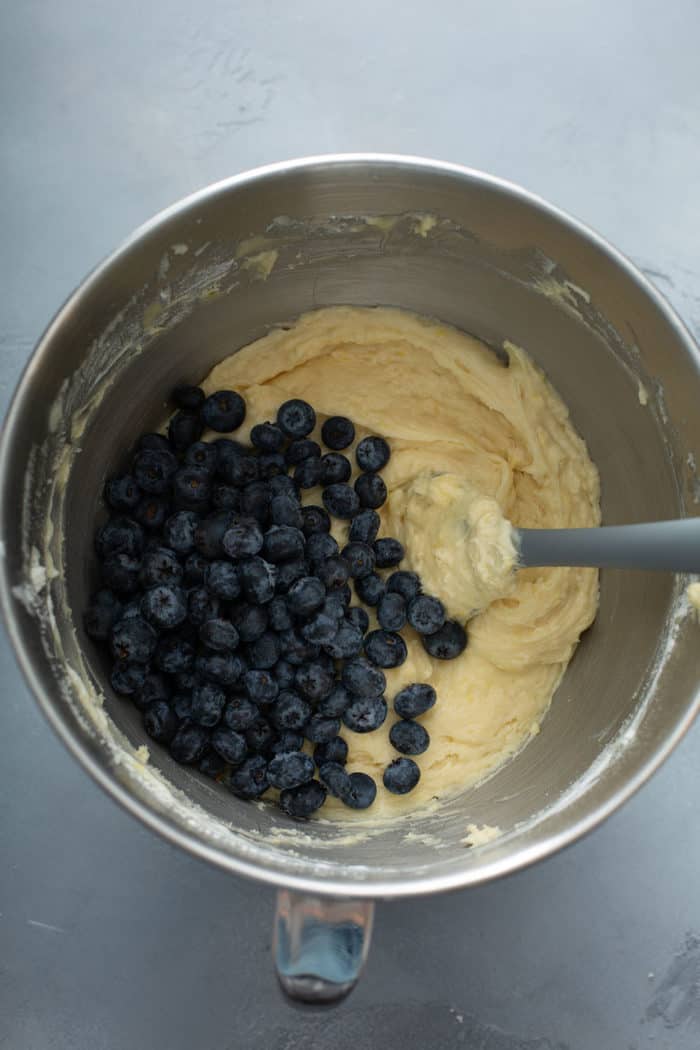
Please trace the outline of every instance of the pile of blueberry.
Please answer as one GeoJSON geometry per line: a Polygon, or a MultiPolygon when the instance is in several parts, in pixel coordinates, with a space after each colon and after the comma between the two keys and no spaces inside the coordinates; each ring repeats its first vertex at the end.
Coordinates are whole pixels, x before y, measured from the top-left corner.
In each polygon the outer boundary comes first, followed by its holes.
{"type": "MultiPolygon", "coordinates": [[[[419,633],[428,654],[440,659],[455,659],[468,643],[463,626],[447,618],[440,600],[422,593],[418,575],[397,569],[405,553],[399,540],[379,536],[379,509],[388,494],[380,472],[391,456],[387,442],[377,435],[364,438],[356,445],[355,458],[361,472],[351,486],[352,463],[342,452],[355,442],[354,424],[344,416],[327,418],[320,431],[327,453],[309,436],[317,425],[314,409],[302,399],[281,404],[275,421],[253,426],[250,447],[224,436],[208,443],[201,440],[205,428],[228,435],[243,424],[247,407],[239,393],[221,390],[206,397],[200,388],[187,386],[174,390],[175,412],[164,435],[149,432],[138,440],[129,473],[107,482],[104,495],[112,515],[94,537],[103,582],[84,616],[87,635],[108,645],[112,656],[111,685],[117,693],[129,697],[141,711],[146,732],[180,763],[194,765],[244,799],[260,798],[270,786],[280,791],[280,806],[292,816],[308,816],[323,805],[328,792],[357,810],[370,806],[377,793],[372,777],[345,769],[348,749],[339,727],[366,734],[382,725],[387,715],[385,668],[400,666],[408,654],[400,631],[408,623],[419,633]],[[348,541],[342,550],[331,535],[331,515],[348,523],[348,541]],[[302,505],[300,492],[321,485],[323,505],[302,505]],[[358,600],[375,608],[379,629],[369,631],[369,614],[353,601],[352,582],[358,600]]],[[[382,780],[389,791],[403,795],[417,785],[421,771],[412,758],[428,748],[428,732],[416,721],[437,699],[431,686],[417,683],[402,689],[393,702],[400,719],[391,727],[390,741],[401,755],[387,766],[382,780]]]]}

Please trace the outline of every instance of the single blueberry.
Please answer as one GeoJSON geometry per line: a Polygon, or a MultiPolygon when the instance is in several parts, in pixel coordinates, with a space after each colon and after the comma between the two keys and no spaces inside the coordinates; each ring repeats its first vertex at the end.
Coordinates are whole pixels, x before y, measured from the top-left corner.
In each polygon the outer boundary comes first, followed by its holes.
{"type": "Polygon", "coordinates": [[[163,527],[164,545],[180,555],[187,555],[195,550],[195,534],[200,518],[193,510],[180,510],[165,520],[163,527]]]}
{"type": "Polygon", "coordinates": [[[285,474],[283,475],[277,475],[270,479],[270,486],[273,496],[282,495],[290,496],[291,498],[298,499],[298,489],[292,478],[285,474]]]}
{"type": "Polygon", "coordinates": [[[274,667],[282,652],[282,644],[278,634],[271,631],[265,631],[261,636],[248,646],[248,658],[251,668],[258,670],[268,670],[274,667]]]}
{"type": "Polygon", "coordinates": [[[146,733],[159,743],[170,743],[178,728],[179,719],[166,701],[160,698],[149,703],[143,712],[143,723],[146,733]]]}
{"type": "Polygon", "coordinates": [[[350,660],[345,663],[342,670],[342,683],[354,697],[373,697],[380,696],[386,688],[386,679],[383,672],[361,656],[350,660]]]}
{"type": "Polygon", "coordinates": [[[172,447],[168,439],[164,435],[157,433],[144,433],[138,439],[136,445],[137,450],[147,449],[172,452],[172,447]]]}
{"type": "Polygon", "coordinates": [[[375,782],[371,776],[362,772],[352,772],[350,776],[351,789],[349,797],[342,799],[349,807],[360,810],[368,808],[375,801],[377,789],[375,782]]]}
{"type": "Polygon", "coordinates": [[[327,645],[333,641],[338,631],[338,622],[337,618],[321,611],[313,616],[309,621],[301,626],[300,633],[305,640],[316,645],[327,645]]]}
{"type": "Polygon", "coordinates": [[[195,530],[194,541],[197,552],[209,559],[220,558],[224,552],[222,541],[225,534],[232,526],[240,520],[239,516],[230,510],[219,510],[200,521],[195,530]]]}
{"type": "Polygon", "coordinates": [[[271,708],[271,716],[273,723],[278,730],[290,730],[295,731],[302,730],[312,712],[311,705],[298,694],[292,690],[282,690],[271,708]]]}
{"type": "Polygon", "coordinates": [[[209,395],[205,400],[200,410],[202,418],[207,427],[217,432],[224,433],[238,429],[244,421],[246,413],[246,405],[244,399],[237,392],[229,390],[219,390],[209,395]]]}
{"type": "Polygon", "coordinates": [[[168,426],[168,436],[172,445],[177,451],[184,452],[186,448],[200,439],[204,428],[199,413],[183,410],[179,410],[171,419],[168,426]]]}
{"type": "Polygon", "coordinates": [[[225,482],[236,487],[244,487],[258,480],[260,476],[259,459],[245,451],[239,451],[234,454],[230,454],[219,461],[218,471],[225,482]]]}
{"type": "Polygon", "coordinates": [[[389,630],[375,630],[366,635],[364,641],[365,652],[370,661],[377,666],[383,668],[394,668],[403,664],[407,658],[407,647],[401,635],[389,630]]]}
{"type": "Polygon", "coordinates": [[[336,632],[333,638],[329,641],[322,643],[325,652],[335,659],[350,659],[356,656],[362,651],[363,643],[363,634],[353,623],[343,619],[336,627],[336,632]]]}
{"type": "Polygon", "coordinates": [[[232,728],[225,726],[218,726],[211,734],[210,742],[215,751],[228,763],[233,766],[238,766],[243,762],[248,753],[248,746],[244,736],[232,728]]]}
{"type": "Polygon", "coordinates": [[[392,725],[389,734],[389,739],[393,747],[402,754],[411,755],[420,755],[428,749],[430,742],[429,734],[422,725],[414,721],[402,719],[392,725]]]}
{"type": "Polygon", "coordinates": [[[249,453],[249,448],[237,440],[222,437],[215,439],[212,443],[216,449],[217,453],[217,472],[223,475],[226,472],[227,466],[231,461],[241,456],[247,456],[249,453]]]}
{"type": "MultiPolygon", "coordinates": [[[[245,672],[243,676],[243,684],[250,700],[259,705],[264,706],[275,701],[279,693],[280,685],[270,670],[258,669],[252,669],[245,672]]],[[[293,674],[290,678],[290,685],[293,680],[293,674]]]]}
{"type": "Polygon", "coordinates": [[[178,692],[191,692],[197,681],[196,675],[191,671],[182,671],[177,673],[173,676],[175,686],[178,692]]]}
{"type": "Polygon", "coordinates": [[[160,638],[155,655],[155,663],[159,670],[169,674],[175,674],[188,672],[193,668],[195,655],[194,648],[189,642],[175,634],[160,638]]]}
{"type": "Polygon", "coordinates": [[[172,481],[173,499],[177,507],[194,510],[205,507],[209,500],[211,492],[211,480],[209,472],[205,468],[192,466],[184,466],[177,471],[173,477],[172,481]]]}
{"type": "Polygon", "coordinates": [[[283,654],[286,661],[296,667],[302,666],[318,657],[320,653],[320,647],[306,640],[294,630],[280,632],[280,638],[283,648],[283,654]]]}
{"type": "Polygon", "coordinates": [[[303,438],[292,441],[285,452],[285,463],[289,466],[297,466],[305,460],[311,458],[321,458],[321,449],[317,442],[307,438],[303,438]]]}
{"type": "Polygon", "coordinates": [[[397,539],[389,537],[383,537],[376,540],[373,545],[376,561],[377,568],[393,568],[401,562],[405,553],[403,545],[397,539]]]}
{"type": "Polygon", "coordinates": [[[435,632],[422,638],[423,646],[430,656],[440,659],[454,659],[460,655],[466,647],[468,640],[467,634],[463,626],[456,621],[446,620],[443,626],[435,632]]]}
{"type": "Polygon", "coordinates": [[[241,495],[241,511],[244,516],[254,519],[264,529],[270,521],[270,505],[273,495],[268,481],[262,480],[256,480],[245,485],[241,495]]]}
{"type": "Polygon", "coordinates": [[[247,558],[258,554],[263,545],[263,532],[257,521],[249,517],[241,517],[232,522],[221,538],[223,549],[228,556],[234,559],[247,558]]]}
{"type": "Polygon", "coordinates": [[[139,709],[144,710],[148,704],[157,700],[166,702],[170,700],[172,690],[169,683],[162,674],[156,672],[152,672],[145,675],[143,680],[133,698],[134,703],[139,709]]]}
{"type": "Polygon", "coordinates": [[[417,784],[420,778],[420,770],[417,764],[411,759],[402,757],[393,760],[384,770],[383,781],[385,788],[393,794],[403,795],[411,791],[417,784]]]}
{"type": "Polygon", "coordinates": [[[328,762],[333,762],[341,765],[345,765],[348,755],[348,746],[346,742],[342,737],[337,736],[326,742],[317,745],[314,750],[314,760],[317,766],[321,766],[328,762]]]}
{"type": "Polygon", "coordinates": [[[293,476],[296,484],[302,489],[310,489],[316,486],[320,483],[320,479],[321,469],[320,460],[315,458],[305,459],[295,467],[293,476]]]}
{"type": "Polygon", "coordinates": [[[358,606],[350,606],[346,614],[347,620],[362,634],[366,633],[369,627],[369,616],[364,608],[358,606]]]}
{"type": "Polygon", "coordinates": [[[279,801],[281,809],[290,816],[300,818],[308,817],[322,806],[326,799],[326,790],[317,780],[312,780],[295,788],[286,789],[281,792],[279,801]]]}
{"type": "Polygon", "coordinates": [[[349,540],[355,542],[361,542],[370,545],[374,543],[380,527],[380,518],[376,511],[371,509],[363,509],[354,517],[350,525],[349,532],[349,540]]]}
{"type": "Polygon", "coordinates": [[[170,753],[174,760],[181,764],[193,764],[199,761],[208,746],[209,734],[203,726],[188,721],[181,724],[170,744],[170,753]]]}
{"type": "Polygon", "coordinates": [[[152,495],[161,495],[167,492],[171,480],[178,468],[178,460],[171,450],[159,450],[143,449],[135,455],[132,465],[132,472],[138,486],[143,492],[152,495]]]}
{"type": "Polygon", "coordinates": [[[338,588],[327,594],[320,612],[339,622],[344,619],[347,604],[344,591],[344,588],[338,588]]]}
{"type": "Polygon", "coordinates": [[[323,562],[328,558],[336,556],[339,552],[339,547],[337,542],[333,536],[325,532],[317,532],[308,537],[306,541],[306,556],[312,563],[317,565],[323,562]]]}
{"type": "Polygon", "coordinates": [[[445,622],[446,616],[443,604],[436,598],[426,595],[418,595],[409,602],[407,612],[408,623],[421,635],[431,635],[441,628],[445,622]]]}
{"type": "Polygon", "coordinates": [[[267,606],[269,625],[272,630],[279,632],[291,629],[293,626],[293,621],[290,613],[287,607],[286,599],[281,595],[277,595],[267,606]]]}
{"type": "Polygon", "coordinates": [[[268,481],[277,476],[284,476],[286,472],[286,465],[282,453],[262,453],[258,458],[260,478],[268,481]]]}
{"type": "Polygon", "coordinates": [[[325,486],[349,481],[352,473],[352,468],[349,460],[344,456],[337,452],[332,452],[324,455],[320,461],[320,483],[325,486]]]}
{"type": "Polygon", "coordinates": [[[376,573],[370,573],[368,575],[355,580],[355,590],[359,599],[369,606],[374,607],[378,605],[386,590],[386,585],[383,579],[376,573]]]}
{"type": "Polygon", "coordinates": [[[398,632],[404,627],[407,621],[406,614],[406,604],[402,596],[394,592],[386,592],[377,606],[377,619],[380,627],[387,631],[398,632]]]}
{"type": "Polygon", "coordinates": [[[286,595],[293,584],[297,581],[309,574],[309,565],[305,559],[294,559],[294,560],[282,563],[277,567],[276,590],[279,596],[286,595]]]}
{"type": "Polygon", "coordinates": [[[211,746],[208,746],[198,763],[197,769],[204,775],[217,780],[226,769],[227,763],[211,746]]]}
{"type": "Polygon", "coordinates": [[[318,661],[312,661],[298,668],[295,677],[295,684],[298,691],[303,697],[315,704],[329,695],[334,685],[334,672],[332,666],[328,668],[318,661]]]}
{"type": "Polygon", "coordinates": [[[296,670],[295,666],[290,663],[285,659],[280,659],[273,671],[277,683],[280,690],[290,689],[293,687],[296,670]]]}
{"type": "Polygon", "coordinates": [[[370,546],[361,542],[353,541],[346,545],[342,552],[342,556],[348,565],[350,576],[357,580],[368,576],[373,573],[375,566],[375,557],[374,552],[370,546]]]}
{"type": "Polygon", "coordinates": [[[162,498],[154,496],[149,496],[143,498],[134,510],[134,516],[137,521],[146,528],[152,530],[157,530],[161,529],[171,509],[169,503],[162,498]]]}
{"type": "Polygon", "coordinates": [[[286,525],[272,525],[265,534],[262,551],[265,558],[270,562],[275,564],[303,557],[305,550],[305,539],[303,533],[300,529],[286,525]]]}
{"type": "Polygon", "coordinates": [[[361,470],[367,472],[379,472],[390,459],[390,447],[383,438],[376,436],[370,436],[360,440],[355,451],[357,463],[361,470]]]}
{"type": "Polygon", "coordinates": [[[111,652],[116,659],[134,663],[145,664],[150,660],[156,650],[157,640],[157,633],[150,624],[139,615],[128,619],[123,619],[114,625],[110,639],[111,652]]]}
{"type": "Polygon", "coordinates": [[[207,563],[204,573],[204,584],[209,593],[216,597],[225,601],[232,601],[239,597],[241,592],[241,585],[238,567],[230,562],[220,560],[207,563]]]}
{"type": "Polygon", "coordinates": [[[86,634],[95,640],[102,641],[108,639],[113,625],[120,617],[122,606],[116,595],[110,589],[104,588],[94,594],[84,616],[84,623],[86,634]]]}
{"type": "Polygon", "coordinates": [[[218,617],[220,606],[219,599],[203,587],[197,587],[190,590],[187,595],[187,615],[190,621],[195,627],[199,627],[207,621],[218,617]]]}
{"type": "Polygon", "coordinates": [[[199,637],[201,641],[207,648],[217,652],[228,652],[236,649],[239,642],[238,632],[231,622],[217,617],[203,623],[199,629],[199,637]]]}
{"type": "Polygon", "coordinates": [[[125,660],[117,660],[111,669],[110,680],[113,690],[121,695],[136,695],[145,681],[147,670],[146,666],[142,664],[130,663],[125,660]]]}
{"type": "Polygon", "coordinates": [[[350,573],[350,567],[346,559],[338,555],[336,555],[319,562],[317,566],[317,575],[326,588],[331,591],[343,586],[348,580],[350,573]]]}
{"type": "Polygon", "coordinates": [[[258,717],[257,721],[246,731],[245,736],[247,745],[250,750],[257,752],[266,752],[272,745],[275,735],[274,731],[268,722],[264,719],[258,717]]]}
{"type": "Polygon", "coordinates": [[[226,701],[225,691],[218,685],[208,681],[195,684],[192,695],[191,719],[197,723],[209,727],[213,727],[219,723],[226,701]]]}
{"type": "Polygon", "coordinates": [[[348,418],[340,416],[331,416],[323,424],[321,430],[322,440],[327,447],[334,450],[341,450],[350,446],[353,442],[355,438],[355,429],[353,424],[348,418]]]}
{"type": "Polygon", "coordinates": [[[408,604],[421,592],[421,582],[419,577],[416,573],[404,570],[400,570],[393,573],[387,578],[386,585],[387,591],[400,594],[408,604]]]}
{"type": "Polygon", "coordinates": [[[130,475],[125,475],[108,480],[105,486],[105,498],[110,507],[117,511],[129,513],[139,504],[142,495],[141,491],[134,477],[130,475]]]}
{"type": "Polygon", "coordinates": [[[302,530],[307,538],[317,533],[329,533],[331,526],[330,516],[327,511],[322,507],[315,505],[309,505],[302,508],[302,520],[303,518],[302,530]]]}
{"type": "Polygon", "coordinates": [[[262,605],[272,600],[275,593],[276,570],[274,566],[261,557],[256,556],[246,559],[240,563],[240,573],[243,592],[248,601],[257,605],[262,605]]]}
{"type": "Polygon", "coordinates": [[[317,712],[311,716],[305,727],[304,734],[309,741],[315,744],[319,744],[326,743],[337,737],[340,727],[340,720],[337,718],[329,718],[317,712]]]}
{"type": "Polygon", "coordinates": [[[214,508],[234,511],[239,513],[241,505],[241,495],[240,490],[231,485],[226,484],[222,482],[216,482],[212,485],[211,492],[211,504],[214,508]]]}
{"type": "Polygon", "coordinates": [[[222,718],[223,724],[229,728],[240,732],[250,728],[260,719],[260,713],[255,703],[247,697],[237,696],[229,700],[223,709],[222,718]]]}
{"type": "Polygon", "coordinates": [[[197,412],[205,401],[205,395],[203,391],[200,387],[194,385],[180,384],[174,388],[171,398],[176,407],[184,410],[197,412]]]}
{"type": "Polygon", "coordinates": [[[287,493],[273,496],[270,502],[270,520],[273,526],[282,526],[291,527],[297,530],[301,530],[303,522],[302,510],[298,499],[287,493]]]}
{"type": "Polygon", "coordinates": [[[208,653],[195,657],[195,670],[202,678],[224,686],[232,686],[238,681],[245,669],[245,665],[238,655],[229,653],[222,654],[214,653],[208,653]]]}
{"type": "Polygon", "coordinates": [[[218,462],[218,454],[216,446],[212,443],[199,441],[192,444],[185,452],[184,461],[187,466],[196,467],[204,470],[211,474],[215,472],[218,462]]]}
{"type": "Polygon", "coordinates": [[[290,731],[284,731],[277,736],[271,745],[270,749],[270,753],[274,755],[292,751],[295,752],[299,751],[303,748],[304,740],[303,734],[290,731]]]}
{"type": "Polygon", "coordinates": [[[294,616],[305,617],[310,616],[323,605],[326,593],[325,588],[318,578],[311,576],[303,577],[292,584],[287,594],[287,607],[294,616]]]}
{"type": "Polygon", "coordinates": [[[123,552],[119,552],[106,558],[102,566],[102,579],[106,587],[123,596],[134,594],[139,588],[141,561],[137,558],[123,552]]]}
{"type": "Polygon", "coordinates": [[[173,550],[166,547],[158,547],[145,553],[142,561],[140,573],[140,581],[144,587],[149,588],[161,584],[178,585],[182,580],[184,574],[182,565],[178,560],[173,550]]]}
{"type": "Polygon", "coordinates": [[[331,485],[324,489],[322,495],[323,503],[326,509],[332,516],[342,519],[352,519],[360,508],[359,498],[352,487],[345,483],[331,485]]]}
{"type": "Polygon", "coordinates": [[[251,444],[263,452],[273,453],[278,452],[283,448],[285,441],[285,435],[277,425],[270,422],[265,422],[252,427],[250,435],[251,444]]]}
{"type": "Polygon", "coordinates": [[[292,399],[283,403],[277,411],[277,423],[284,434],[293,439],[306,437],[312,432],[316,424],[316,415],[311,405],[300,399],[292,399]]]}
{"type": "Polygon", "coordinates": [[[267,775],[267,761],[262,755],[256,754],[244,760],[231,776],[229,783],[230,790],[235,794],[245,799],[251,799],[259,797],[269,788],[269,782],[267,775]]]}
{"type": "Polygon", "coordinates": [[[358,496],[360,504],[363,508],[376,509],[380,507],[385,503],[387,496],[387,487],[380,474],[371,473],[363,473],[358,476],[354,484],[355,491],[358,496]]]}
{"type": "Polygon", "coordinates": [[[271,786],[280,789],[286,789],[293,788],[312,780],[314,773],[314,763],[312,757],[300,751],[291,751],[277,754],[270,761],[268,767],[268,778],[271,786]]]}
{"type": "Polygon", "coordinates": [[[244,602],[238,602],[231,611],[231,619],[239,634],[240,640],[245,643],[252,643],[262,636],[268,626],[268,618],[267,607],[255,605],[244,602]]]}
{"type": "Polygon", "coordinates": [[[142,552],[145,540],[143,529],[136,521],[125,517],[115,517],[110,519],[96,532],[95,547],[99,559],[105,559],[111,555],[123,553],[133,557],[138,557],[142,552]]]}
{"type": "Polygon", "coordinates": [[[394,700],[394,709],[403,719],[413,719],[431,709],[436,701],[436,691],[431,685],[424,683],[412,683],[399,691],[394,700]]]}
{"type": "Polygon", "coordinates": [[[386,702],[382,696],[366,696],[354,699],[344,712],[342,718],[345,725],[348,729],[358,733],[365,733],[373,731],[383,724],[387,715],[387,707],[386,702]]]}

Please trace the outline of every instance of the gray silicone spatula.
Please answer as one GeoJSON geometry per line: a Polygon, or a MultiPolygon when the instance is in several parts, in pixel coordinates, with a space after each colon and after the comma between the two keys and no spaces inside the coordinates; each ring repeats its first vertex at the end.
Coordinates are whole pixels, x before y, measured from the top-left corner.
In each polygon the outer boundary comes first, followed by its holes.
{"type": "Polygon", "coordinates": [[[565,566],[653,570],[696,573],[700,572],[700,517],[640,524],[568,529],[529,529],[513,528],[513,538],[518,554],[518,567],[565,566]]]}

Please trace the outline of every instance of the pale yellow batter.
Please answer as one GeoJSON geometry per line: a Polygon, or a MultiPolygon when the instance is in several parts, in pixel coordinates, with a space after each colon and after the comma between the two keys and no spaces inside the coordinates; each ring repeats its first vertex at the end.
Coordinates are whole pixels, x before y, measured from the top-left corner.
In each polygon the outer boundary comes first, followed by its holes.
{"type": "MultiPolygon", "coordinates": [[[[390,495],[382,513],[382,534],[398,536],[408,553],[401,567],[420,570],[425,588],[443,599],[451,616],[467,619],[473,609],[488,606],[469,622],[469,646],[458,660],[431,660],[410,628],[404,629],[409,655],[403,666],[386,672],[389,716],[382,729],[362,736],[342,728],[350,749],[348,769],[368,771],[378,781],[378,798],[370,810],[357,814],[331,799],[321,814],[360,818],[387,816],[454,793],[484,778],[535,734],[580,636],[594,618],[599,593],[595,569],[555,568],[511,572],[503,518],[523,527],[596,526],[600,521],[598,473],[571,422],[565,405],[525,352],[508,344],[509,368],[477,340],[444,325],[397,310],[338,307],[306,314],[289,330],[277,330],[218,364],[203,384],[207,392],[228,387],[240,391],[249,405],[245,423],[236,436],[246,438],[252,424],[273,418],[281,401],[300,396],[313,404],[321,421],[330,414],[346,415],[355,422],[359,438],[368,432],[384,435],[393,453],[383,473],[390,495]],[[382,770],[397,755],[388,740],[395,692],[410,682],[430,682],[437,690],[437,705],[420,719],[431,736],[431,747],[417,759],[422,778],[412,794],[394,797],[382,787],[382,770]]],[[[348,526],[336,522],[335,537],[344,542],[348,526]]],[[[320,502],[320,491],[305,493],[305,502],[320,502]]]]}

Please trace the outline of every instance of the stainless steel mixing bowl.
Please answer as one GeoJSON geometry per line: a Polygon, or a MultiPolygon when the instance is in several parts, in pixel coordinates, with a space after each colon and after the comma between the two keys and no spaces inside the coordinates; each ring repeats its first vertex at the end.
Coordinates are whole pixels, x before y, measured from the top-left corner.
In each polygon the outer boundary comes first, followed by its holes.
{"type": "Polygon", "coordinates": [[[604,521],[608,523],[660,520],[692,512],[698,492],[694,457],[700,453],[700,358],[689,334],[659,294],[624,257],[579,223],[514,185],[456,166],[393,156],[339,156],[284,163],[228,179],[186,199],[145,225],[88,277],[50,324],[22,377],[6,421],[0,451],[2,607],[20,663],[50,724],[99,784],[150,827],[189,850],[227,869],[282,886],[276,952],[284,983],[294,994],[332,996],[352,985],[366,948],[373,898],[420,894],[473,885],[539,860],[593,828],[639,787],[675,745],[698,709],[697,626],[685,612],[682,580],[660,574],[604,572],[598,618],[580,644],[538,736],[494,777],[434,811],[357,834],[328,822],[297,826],[272,807],[242,802],[153,746],[147,766],[136,748],[146,742],[136,709],[111,693],[100,656],[82,631],[81,612],[95,580],[91,539],[105,477],[118,467],[135,434],[163,421],[165,393],[179,380],[197,381],[222,357],[304,311],[331,304],[390,304],[437,317],[484,339],[498,352],[505,338],[526,347],[560,391],[601,472],[604,521]],[[487,846],[464,847],[469,825],[497,825],[502,834],[487,846]]]}

